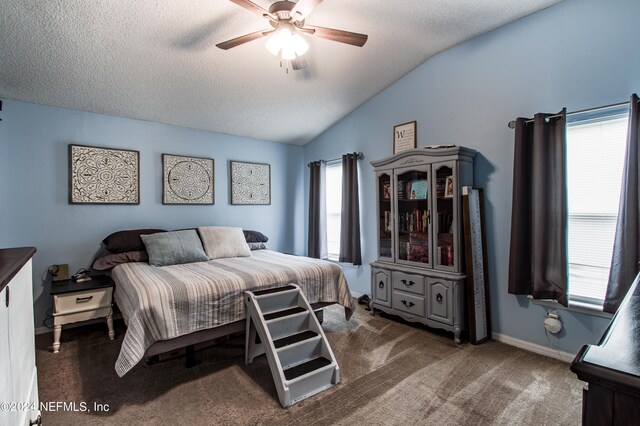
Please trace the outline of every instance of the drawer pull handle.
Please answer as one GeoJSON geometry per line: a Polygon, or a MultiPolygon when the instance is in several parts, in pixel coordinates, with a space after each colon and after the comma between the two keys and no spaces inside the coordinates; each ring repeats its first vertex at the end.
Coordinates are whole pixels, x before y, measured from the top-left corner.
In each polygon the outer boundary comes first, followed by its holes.
{"type": "Polygon", "coordinates": [[[443,300],[443,298],[442,294],[439,293],[436,295],[436,299],[437,303],[442,304],[443,300]]]}
{"type": "Polygon", "coordinates": [[[378,285],[380,286],[378,287],[382,289],[383,287],[384,289],[384,282],[382,281],[380,281],[378,285]]]}
{"type": "Polygon", "coordinates": [[[408,302],[405,300],[401,300],[401,302],[404,306],[408,308],[411,308],[416,305],[415,304],[414,302],[408,302]]]}
{"type": "Polygon", "coordinates": [[[93,296],[89,296],[85,297],[80,297],[76,298],[76,302],[77,304],[82,303],[84,303],[88,302],[93,299],[93,296]]]}
{"type": "Polygon", "coordinates": [[[409,287],[415,285],[415,282],[411,280],[407,282],[407,280],[406,279],[402,279],[401,281],[405,286],[409,287]]]}

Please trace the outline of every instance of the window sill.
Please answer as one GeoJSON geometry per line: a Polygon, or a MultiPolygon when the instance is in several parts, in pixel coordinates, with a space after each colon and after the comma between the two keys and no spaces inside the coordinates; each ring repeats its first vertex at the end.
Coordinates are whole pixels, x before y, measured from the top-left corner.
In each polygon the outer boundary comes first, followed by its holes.
{"type": "Polygon", "coordinates": [[[530,296],[526,296],[532,303],[537,305],[559,310],[564,310],[568,311],[581,313],[606,318],[613,318],[613,314],[603,311],[597,308],[593,305],[577,302],[569,302],[569,306],[566,307],[558,303],[554,300],[547,299],[545,300],[537,300],[530,296]]]}
{"type": "Polygon", "coordinates": [[[329,257],[325,259],[322,259],[336,264],[342,267],[350,267],[357,268],[360,266],[358,265],[354,265],[350,263],[342,262],[339,261],[337,257],[329,257]]]}

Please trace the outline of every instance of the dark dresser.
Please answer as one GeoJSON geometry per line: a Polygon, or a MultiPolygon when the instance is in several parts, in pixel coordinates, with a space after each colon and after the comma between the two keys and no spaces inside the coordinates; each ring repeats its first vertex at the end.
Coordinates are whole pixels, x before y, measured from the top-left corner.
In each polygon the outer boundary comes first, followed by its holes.
{"type": "Polygon", "coordinates": [[[604,334],[597,345],[585,345],[576,356],[570,367],[580,380],[586,382],[583,392],[582,425],[640,425],[640,297],[639,274],[604,334]]]}

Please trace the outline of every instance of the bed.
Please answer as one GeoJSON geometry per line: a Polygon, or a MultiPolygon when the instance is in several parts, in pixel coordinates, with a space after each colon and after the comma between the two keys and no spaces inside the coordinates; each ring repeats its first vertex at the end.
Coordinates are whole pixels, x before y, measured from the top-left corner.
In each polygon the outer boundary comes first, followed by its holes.
{"type": "Polygon", "coordinates": [[[223,258],[209,261],[159,267],[155,267],[143,262],[124,263],[115,267],[110,274],[116,284],[114,297],[127,325],[127,329],[115,367],[117,374],[121,377],[146,356],[206,339],[244,330],[245,308],[243,298],[243,291],[271,288],[290,283],[298,284],[311,304],[322,305],[337,303],[345,307],[345,318],[348,320],[355,308],[344,274],[337,264],[317,259],[284,254],[268,250],[256,250],[248,257],[223,258]]]}

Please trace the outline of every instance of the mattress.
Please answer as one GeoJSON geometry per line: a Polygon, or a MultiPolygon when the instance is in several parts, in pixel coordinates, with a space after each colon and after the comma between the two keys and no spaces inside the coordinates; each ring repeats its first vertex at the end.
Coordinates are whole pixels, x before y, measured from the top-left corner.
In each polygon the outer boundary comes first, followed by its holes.
{"type": "Polygon", "coordinates": [[[127,324],[127,329],[115,367],[117,373],[121,378],[142,359],[146,351],[153,343],[228,324],[245,318],[244,291],[270,288],[292,283],[298,284],[310,303],[326,302],[339,304],[345,307],[345,316],[348,320],[355,308],[347,283],[341,268],[335,263],[304,257],[284,254],[267,250],[255,250],[250,257],[239,257],[160,267],[155,267],[143,262],[121,264],[114,268],[111,275],[116,284],[114,298],[127,324]]]}

